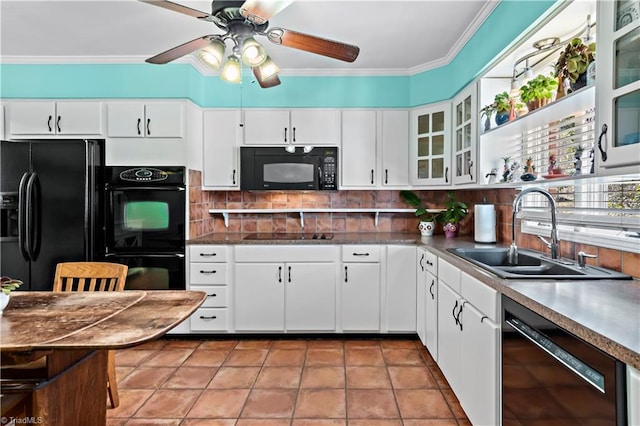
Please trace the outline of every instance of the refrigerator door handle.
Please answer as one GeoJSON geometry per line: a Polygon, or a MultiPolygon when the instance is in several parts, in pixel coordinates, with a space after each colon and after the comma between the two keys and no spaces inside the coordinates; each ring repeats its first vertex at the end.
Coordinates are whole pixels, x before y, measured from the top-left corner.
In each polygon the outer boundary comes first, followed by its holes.
{"type": "Polygon", "coordinates": [[[40,242],[41,224],[39,208],[40,210],[40,195],[38,178],[36,173],[32,173],[30,176],[26,185],[26,197],[27,201],[26,216],[26,233],[25,244],[29,257],[33,261],[37,260],[40,248],[40,242]]]}
{"type": "Polygon", "coordinates": [[[18,245],[20,254],[25,261],[30,261],[29,256],[26,237],[27,223],[26,211],[28,201],[26,197],[26,185],[29,178],[29,173],[24,173],[19,183],[18,198],[18,245]]]}

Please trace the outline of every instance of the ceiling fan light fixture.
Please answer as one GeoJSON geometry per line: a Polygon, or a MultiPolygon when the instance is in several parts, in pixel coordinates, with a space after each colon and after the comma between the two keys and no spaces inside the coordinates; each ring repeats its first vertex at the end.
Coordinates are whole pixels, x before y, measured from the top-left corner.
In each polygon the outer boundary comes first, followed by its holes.
{"type": "Polygon", "coordinates": [[[268,55],[265,61],[257,67],[259,75],[259,79],[263,80],[267,80],[275,76],[281,69],[274,63],[268,55]]]}
{"type": "Polygon", "coordinates": [[[264,63],[267,59],[267,53],[265,48],[252,37],[248,37],[244,39],[242,46],[242,60],[246,65],[251,67],[258,66],[264,63]]]}
{"type": "Polygon", "coordinates": [[[241,65],[238,57],[234,55],[230,55],[227,59],[222,70],[220,77],[223,80],[230,83],[242,83],[241,65]]]}
{"type": "Polygon", "coordinates": [[[219,40],[211,40],[209,45],[201,49],[197,53],[197,58],[206,66],[211,69],[217,69],[221,66],[223,59],[225,50],[225,46],[223,42],[219,40]]]}

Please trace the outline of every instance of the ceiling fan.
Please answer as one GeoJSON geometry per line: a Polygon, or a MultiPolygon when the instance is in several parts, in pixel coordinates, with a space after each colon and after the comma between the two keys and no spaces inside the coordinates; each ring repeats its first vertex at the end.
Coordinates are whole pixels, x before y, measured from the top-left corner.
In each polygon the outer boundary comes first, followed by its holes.
{"type": "Polygon", "coordinates": [[[254,36],[264,36],[272,43],[321,55],[348,62],[353,62],[359,54],[359,47],[278,27],[270,28],[268,20],[289,5],[294,0],[267,0],[225,1],[213,0],[211,14],[165,0],[139,0],[139,1],[191,16],[195,18],[215,24],[224,33],[206,35],[180,45],[147,59],[146,63],[165,64],[190,53],[197,51],[197,57],[203,64],[213,69],[218,69],[223,62],[226,47],[225,42],[229,40],[232,44],[232,54],[226,58],[220,77],[227,82],[241,83],[241,67],[240,60],[250,67],[260,86],[264,88],[272,87],[281,84],[277,73],[281,70],[271,59],[262,45],[255,40],[254,36]]]}

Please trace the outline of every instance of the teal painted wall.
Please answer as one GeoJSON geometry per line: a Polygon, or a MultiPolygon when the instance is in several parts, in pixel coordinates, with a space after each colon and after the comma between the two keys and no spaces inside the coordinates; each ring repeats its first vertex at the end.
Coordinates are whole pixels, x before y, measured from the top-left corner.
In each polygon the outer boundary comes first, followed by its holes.
{"type": "Polygon", "coordinates": [[[251,76],[246,74],[242,86],[223,82],[217,77],[203,76],[189,64],[169,64],[161,66],[146,64],[0,64],[0,98],[97,98],[102,99],[125,98],[188,98],[201,107],[323,107],[349,108],[412,107],[449,99],[481,74],[488,64],[555,4],[553,0],[503,0],[454,59],[445,66],[412,76],[369,76],[319,77],[281,76],[281,86],[263,90],[255,83],[251,83],[251,76]]]}

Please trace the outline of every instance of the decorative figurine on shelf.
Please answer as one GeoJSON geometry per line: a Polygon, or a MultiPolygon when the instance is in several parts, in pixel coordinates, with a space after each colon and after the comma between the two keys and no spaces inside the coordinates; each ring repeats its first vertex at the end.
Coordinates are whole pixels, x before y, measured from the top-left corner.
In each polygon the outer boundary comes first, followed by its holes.
{"type": "Polygon", "coordinates": [[[520,177],[521,180],[526,181],[532,181],[536,179],[535,170],[535,165],[533,165],[533,160],[530,156],[526,161],[524,168],[525,173],[520,177]]]}
{"type": "Polygon", "coordinates": [[[580,145],[578,145],[575,149],[574,155],[575,161],[574,160],[575,171],[574,175],[578,176],[582,174],[581,168],[582,166],[582,159],[581,159],[583,152],[584,148],[580,145]]]}
{"type": "Polygon", "coordinates": [[[514,182],[519,180],[521,175],[520,170],[520,166],[518,162],[513,162],[510,168],[510,174],[508,180],[510,182],[514,182]]]}
{"type": "Polygon", "coordinates": [[[511,157],[507,156],[508,157],[502,157],[502,158],[504,162],[502,177],[502,182],[508,182],[508,179],[511,171],[508,163],[511,157]]]}
{"type": "Polygon", "coordinates": [[[556,155],[554,154],[550,154],[549,159],[548,173],[549,175],[558,174],[562,174],[562,170],[556,167],[557,166],[557,162],[556,155]]]}
{"type": "Polygon", "coordinates": [[[488,178],[488,184],[493,184],[497,182],[497,168],[492,168],[490,172],[487,174],[486,174],[485,178],[488,178]]]}

